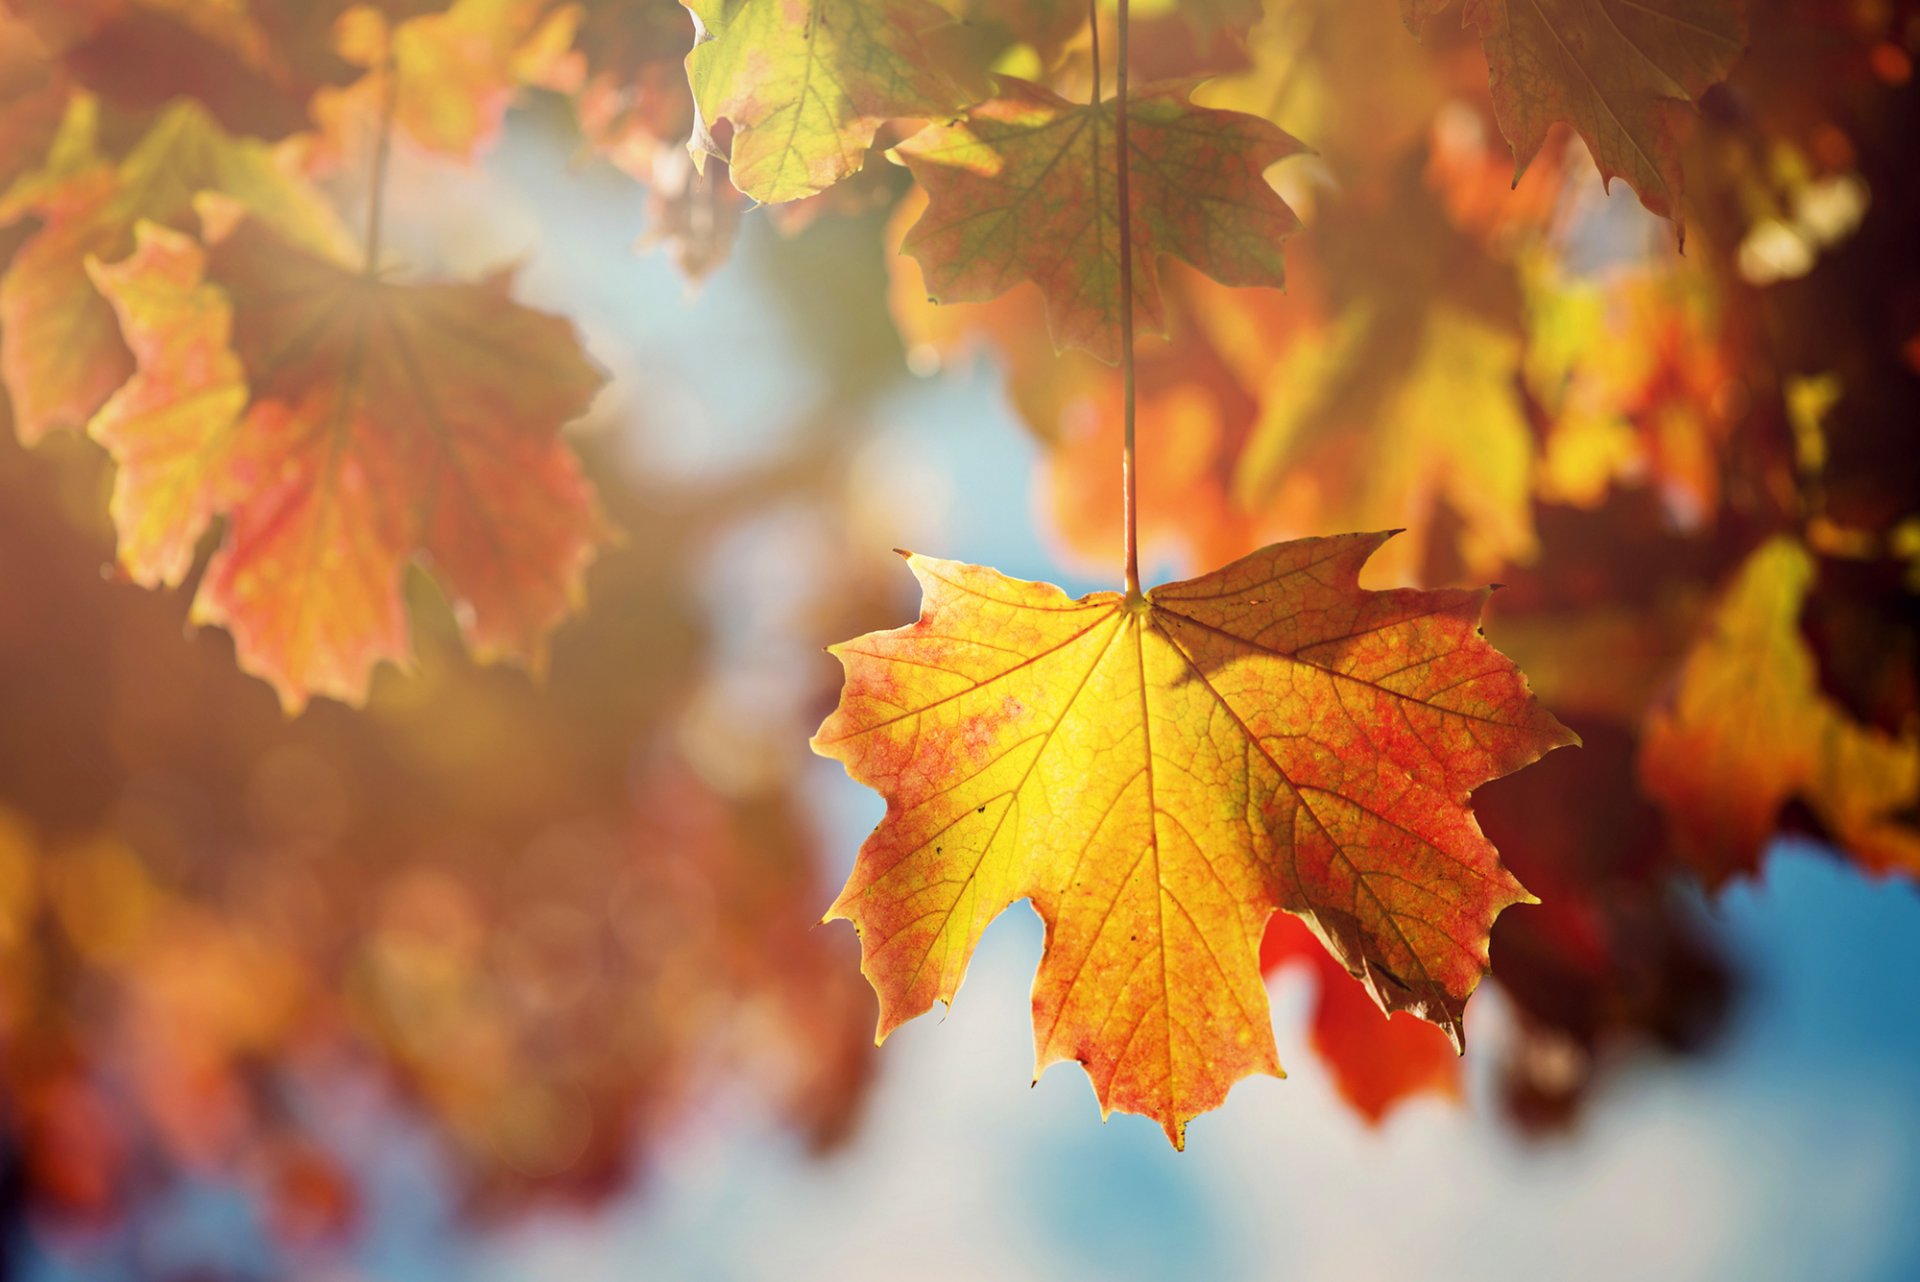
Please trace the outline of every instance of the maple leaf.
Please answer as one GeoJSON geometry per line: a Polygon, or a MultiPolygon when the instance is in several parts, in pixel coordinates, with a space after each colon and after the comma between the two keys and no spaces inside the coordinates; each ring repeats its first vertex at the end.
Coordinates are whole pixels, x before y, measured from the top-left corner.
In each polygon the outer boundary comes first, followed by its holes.
{"type": "Polygon", "coordinates": [[[710,153],[730,159],[732,181],[743,192],[761,202],[778,203],[816,194],[858,171],[880,125],[893,118],[945,115],[968,101],[930,36],[953,19],[930,0],[681,0],[697,21],[696,42],[685,63],[701,119],[694,142],[696,160],[710,153]],[[731,147],[721,152],[708,131],[721,119],[733,124],[731,147]]]}
{"type": "MultiPolygon", "coordinates": [[[[983,302],[1029,279],[1044,293],[1056,347],[1081,347],[1111,363],[1119,358],[1120,264],[1114,103],[1076,104],[1023,80],[999,76],[999,96],[971,109],[962,120],[925,129],[896,149],[930,197],[927,212],[908,234],[902,248],[919,261],[936,302],[983,302]]],[[[1281,242],[1300,222],[1263,178],[1267,167],[1304,149],[1276,126],[1255,116],[1194,106],[1189,97],[1196,82],[1178,81],[1146,86],[1129,100],[1134,310],[1141,324],[1164,333],[1165,325],[1157,268],[1158,254],[1175,254],[1225,285],[1284,285],[1281,242]]]]}
{"type": "MultiPolygon", "coordinates": [[[[1624,176],[1651,213],[1675,217],[1683,182],[1669,112],[1676,103],[1691,103],[1728,75],[1747,40],[1745,0],[1466,0],[1463,20],[1477,29],[1486,50],[1496,116],[1514,151],[1516,180],[1543,145],[1553,122],[1565,121],[1587,142],[1605,183],[1624,176]]],[[[1452,0],[1401,0],[1408,25],[1416,28],[1451,5],[1452,0]]]]}
{"type": "Polygon", "coordinates": [[[1801,799],[1834,837],[1868,867],[1920,874],[1920,833],[1899,817],[1920,805],[1920,745],[1911,734],[1897,738],[1856,722],[1819,690],[1814,654],[1799,631],[1799,615],[1817,570],[1812,555],[1797,541],[1780,536],[1759,548],[1739,571],[1680,671],[1670,701],[1647,718],[1639,767],[1645,790],[1665,807],[1682,851],[1703,876],[1714,882],[1755,867],[1788,801],[1801,799]]]}
{"type": "Polygon", "coordinates": [[[88,281],[86,258],[118,259],[132,251],[135,225],[144,219],[182,228],[192,222],[194,197],[206,191],[233,197],[304,245],[337,248],[343,238],[330,210],[281,154],[260,144],[232,138],[196,103],[184,100],[165,111],[117,166],[96,151],[97,104],[83,97],[71,107],[44,169],[21,180],[0,209],[0,222],[35,213],[43,224],[23,243],[0,286],[0,369],[12,399],[16,433],[29,446],[53,429],[80,427],[133,370],[113,312],[88,281]]]}
{"type": "Polygon", "coordinates": [[[1047,925],[1047,944],[1033,993],[1038,1067],[1071,1058],[1086,1064],[1102,1106],[1150,1115],[1179,1147],[1188,1118],[1218,1105],[1241,1076],[1279,1071],[1259,965],[1260,943],[1274,909],[1299,914],[1385,1010],[1411,1010],[1459,1034],[1464,1002],[1486,969],[1487,930],[1500,910],[1529,896],[1501,866],[1465,804],[1470,790],[1574,738],[1534,700],[1518,670],[1477,633],[1485,591],[1362,591],[1356,576],[1387,534],[1358,534],[1276,544],[1221,569],[1132,599],[1110,591],[1072,600],[1054,586],[1010,579],[991,569],[908,555],[925,597],[917,623],[833,647],[847,673],[841,700],[812,743],[887,798],[888,810],[827,917],[853,921],[880,1005],[879,1035],[956,993],[978,935],[1013,900],[1027,896],[1047,925]]]}
{"type": "Polygon", "coordinates": [[[241,665],[272,682],[290,712],[314,694],[363,701],[376,662],[408,658],[401,577],[410,559],[423,557],[449,592],[469,643],[483,660],[512,656],[540,665],[546,634],[576,603],[584,571],[605,533],[592,492],[557,428],[586,409],[603,381],[565,321],[514,304],[505,276],[474,284],[390,284],[305,251],[249,220],[204,251],[188,236],[142,223],[135,254],[118,265],[89,264],[96,283],[114,306],[139,362],[138,373],[100,411],[88,428],[120,465],[113,503],[123,568],[142,585],[179,584],[192,562],[192,547],[215,512],[228,517],[227,537],[205,571],[193,616],[232,630],[241,665]]]}

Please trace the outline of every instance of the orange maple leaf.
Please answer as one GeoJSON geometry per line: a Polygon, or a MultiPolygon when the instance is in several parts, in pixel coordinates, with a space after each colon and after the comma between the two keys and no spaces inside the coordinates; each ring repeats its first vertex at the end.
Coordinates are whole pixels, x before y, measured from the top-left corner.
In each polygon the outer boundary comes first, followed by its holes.
{"type": "MultiPolygon", "coordinates": [[[[1046,298],[1056,346],[1083,348],[1111,363],[1119,358],[1120,262],[1114,101],[1078,105],[1028,82],[1000,76],[999,96],[975,107],[962,120],[925,129],[896,149],[930,197],[927,212],[908,234],[902,248],[920,262],[936,302],[980,302],[1025,281],[1036,282],[1046,298]]],[[[1300,222],[1263,178],[1267,167],[1304,149],[1278,127],[1253,115],[1198,107],[1188,101],[1195,82],[1179,81],[1147,86],[1131,99],[1128,113],[1134,265],[1132,305],[1140,324],[1164,333],[1157,255],[1174,254],[1226,285],[1284,285],[1281,242],[1300,222]]]]}
{"type": "Polygon", "coordinates": [[[88,425],[119,465],[113,508],[123,569],[142,585],[179,584],[192,564],[194,545],[215,513],[227,516],[227,536],[203,575],[193,617],[231,629],[241,665],[272,682],[289,712],[315,694],[362,701],[378,660],[405,661],[409,652],[401,583],[408,561],[424,558],[451,596],[466,637],[479,656],[541,662],[546,634],[577,602],[585,569],[606,532],[591,489],[557,429],[587,408],[603,381],[566,322],[513,303],[505,276],[474,284],[392,284],[308,253],[249,220],[205,250],[188,236],[145,222],[130,259],[88,269],[117,312],[139,370],[88,425]]]}
{"type": "Polygon", "coordinates": [[[880,997],[879,1035],[955,993],[983,928],[1016,898],[1029,897],[1048,929],[1033,1001],[1039,1066],[1070,1058],[1086,1064],[1102,1105],[1154,1117],[1178,1147],[1188,1118],[1220,1104],[1238,1078],[1279,1071],[1259,966],[1260,941],[1276,908],[1299,915],[1385,1010],[1410,1010],[1445,1026],[1458,1043],[1464,1002],[1487,969],[1487,931],[1502,908],[1529,898],[1479,830],[1466,801],[1472,789],[1575,739],[1529,693],[1523,676],[1478,633],[1486,591],[1362,591],[1357,573],[1388,535],[1360,534],[1279,543],[1203,576],[1130,597],[1108,591],[1073,600],[1051,585],[1013,580],[990,569],[908,555],[925,597],[917,623],[833,647],[847,671],[841,702],[812,742],[889,802],[828,918],[852,920],[862,937],[863,968],[880,997]]]}

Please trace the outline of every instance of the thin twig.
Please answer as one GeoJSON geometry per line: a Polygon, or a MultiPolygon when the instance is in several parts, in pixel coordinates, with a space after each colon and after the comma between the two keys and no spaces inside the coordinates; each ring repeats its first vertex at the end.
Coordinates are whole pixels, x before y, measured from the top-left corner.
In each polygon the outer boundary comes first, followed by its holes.
{"type": "Polygon", "coordinates": [[[1137,512],[1136,412],[1133,307],[1133,246],[1130,205],[1128,120],[1129,0],[1121,0],[1118,6],[1115,84],[1118,223],[1120,247],[1119,285],[1121,296],[1120,315],[1124,429],[1122,454],[1125,586],[1129,602],[1141,600],[1138,561],[1137,512]]]}
{"type": "MultiPolygon", "coordinates": [[[[1091,37],[1092,88],[1090,104],[1097,109],[1101,100],[1102,71],[1101,66],[1099,0],[1088,0],[1089,26],[1091,37]]],[[[1096,179],[1099,171],[1096,164],[1096,179]]]]}

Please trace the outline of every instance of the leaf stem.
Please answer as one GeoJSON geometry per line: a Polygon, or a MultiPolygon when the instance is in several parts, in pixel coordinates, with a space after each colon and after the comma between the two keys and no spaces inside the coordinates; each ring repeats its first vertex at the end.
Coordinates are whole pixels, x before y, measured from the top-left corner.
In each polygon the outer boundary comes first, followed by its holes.
{"type": "Polygon", "coordinates": [[[1122,467],[1125,576],[1126,597],[1131,604],[1141,599],[1138,562],[1137,516],[1136,404],[1133,311],[1133,243],[1130,206],[1128,116],[1129,0],[1118,0],[1117,39],[1115,79],[1118,225],[1120,248],[1119,272],[1123,425],[1122,467]]]}
{"type": "Polygon", "coordinates": [[[383,77],[382,97],[369,194],[363,274],[369,280],[377,276],[380,260],[385,197],[393,131],[397,105],[397,60],[394,49],[391,26],[385,33],[386,47],[381,62],[381,73],[383,77]]]}
{"type": "Polygon", "coordinates": [[[1099,0],[1088,0],[1089,27],[1091,38],[1091,59],[1092,81],[1091,105],[1097,110],[1101,101],[1102,70],[1101,65],[1099,0]]]}

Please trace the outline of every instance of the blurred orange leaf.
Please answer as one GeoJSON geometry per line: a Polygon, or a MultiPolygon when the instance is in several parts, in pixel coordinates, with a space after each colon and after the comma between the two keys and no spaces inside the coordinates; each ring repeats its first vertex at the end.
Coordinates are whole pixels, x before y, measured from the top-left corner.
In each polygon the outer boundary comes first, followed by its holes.
{"type": "MultiPolygon", "coordinates": [[[[332,25],[354,0],[9,0],[10,6],[72,78],[119,108],[135,111],[154,111],[181,97],[194,98],[229,131],[278,139],[309,127],[307,104],[316,89],[350,80],[354,69],[333,54],[332,25]]],[[[382,8],[417,7],[422,0],[381,0],[382,8]]]]}
{"type": "Polygon", "coordinates": [[[1460,1059],[1442,1031],[1402,1011],[1385,1016],[1360,987],[1348,982],[1346,972],[1299,919],[1278,913],[1270,921],[1260,951],[1262,970],[1271,973],[1298,962],[1313,972],[1317,989],[1310,1029],[1311,1045],[1326,1067],[1340,1096],[1370,1122],[1379,1122],[1400,1102],[1424,1093],[1458,1098],[1461,1090],[1460,1059]]]}
{"type": "Polygon", "coordinates": [[[571,65],[567,57],[581,16],[580,6],[556,0],[455,0],[426,7],[385,2],[349,4],[334,27],[330,43],[342,60],[364,73],[343,87],[323,87],[313,98],[311,109],[319,136],[317,156],[337,166],[350,157],[358,167],[392,125],[426,150],[466,160],[495,139],[514,97],[524,85],[561,83],[571,65]]]}
{"type": "Polygon", "coordinates": [[[1920,744],[1911,733],[1896,737],[1860,724],[1819,690],[1813,654],[1800,631],[1799,616],[1817,570],[1814,558],[1801,543],[1781,536],[1758,549],[1740,569],[1681,669],[1669,702],[1649,717],[1639,764],[1646,790],[1666,808],[1684,856],[1711,882],[1754,868],[1788,801],[1801,800],[1839,843],[1869,868],[1920,874],[1920,833],[1912,820],[1920,800],[1920,744]]]}
{"type": "Polygon", "coordinates": [[[557,429],[587,408],[603,378],[581,350],[570,323],[514,304],[504,276],[476,284],[392,284],[305,252],[255,222],[244,222],[206,251],[188,237],[150,223],[140,227],[138,250],[123,263],[91,267],[134,346],[140,371],[101,411],[89,428],[121,465],[113,504],[123,568],[143,585],[179,584],[212,514],[225,514],[230,527],[199,588],[194,614],[233,631],[241,665],[271,681],[290,712],[317,693],[353,702],[364,700],[375,663],[408,659],[402,569],[416,555],[427,561],[451,596],[468,642],[483,659],[510,657],[539,666],[548,632],[577,602],[585,566],[606,534],[591,490],[557,429]]]}

